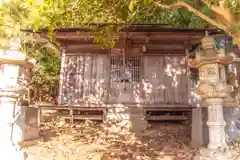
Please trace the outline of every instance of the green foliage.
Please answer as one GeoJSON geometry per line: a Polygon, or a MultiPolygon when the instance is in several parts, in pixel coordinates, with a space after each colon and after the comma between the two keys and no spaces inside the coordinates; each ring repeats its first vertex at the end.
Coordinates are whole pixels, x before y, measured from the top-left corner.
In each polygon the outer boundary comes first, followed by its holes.
{"type": "MultiPolygon", "coordinates": [[[[175,9],[167,11],[153,5],[154,0],[131,0],[127,2],[126,0],[77,0],[76,1],[70,0],[56,0],[52,1],[48,0],[43,1],[23,0],[15,0],[0,6],[0,14],[2,15],[0,18],[1,25],[0,31],[8,36],[19,36],[19,29],[33,29],[36,31],[40,28],[48,28],[51,36],[55,28],[71,28],[82,27],[91,28],[88,24],[95,23],[110,23],[114,24],[133,23],[154,23],[167,24],[173,27],[202,27],[202,23],[199,23],[199,19],[184,9],[175,9]],[[6,24],[8,27],[8,31],[6,31],[6,24]],[[196,22],[196,25],[192,25],[196,22]]],[[[113,32],[117,32],[119,30],[112,30],[113,32]]],[[[175,1],[165,1],[171,3],[175,1]]]]}
{"type": "Polygon", "coordinates": [[[182,8],[178,9],[168,10],[163,11],[160,9],[155,9],[153,14],[148,16],[146,16],[143,12],[136,20],[136,22],[141,23],[155,23],[167,25],[171,27],[182,28],[202,28],[208,26],[208,24],[198,17],[194,15],[189,13],[186,9],[182,8]]]}
{"type": "Polygon", "coordinates": [[[48,42],[44,42],[46,43],[27,43],[23,44],[23,49],[29,58],[34,58],[37,62],[37,66],[33,69],[33,73],[31,89],[33,92],[32,96],[34,101],[53,101],[56,95],[56,91],[58,84],[59,80],[60,60],[60,52],[55,48],[48,42]]]}
{"type": "MultiPolygon", "coordinates": [[[[125,23],[129,24],[134,23],[154,23],[167,24],[172,27],[186,27],[188,28],[203,27],[208,24],[201,19],[183,8],[174,8],[170,10],[163,9],[154,5],[155,0],[87,0],[56,0],[52,1],[48,0],[41,0],[37,1],[31,0],[14,0],[0,6],[0,12],[1,15],[0,20],[1,24],[0,27],[0,31],[6,35],[11,36],[19,36],[19,29],[33,29],[36,31],[40,28],[48,28],[51,36],[53,35],[54,28],[74,28],[78,27],[87,28],[91,28],[89,24],[96,23],[124,24],[125,23]]],[[[240,5],[238,0],[228,0],[229,8],[233,14],[235,19],[239,19],[240,10],[239,9],[240,5]]],[[[211,9],[205,5],[199,5],[197,9],[207,16],[211,16],[211,9]]],[[[168,5],[180,1],[178,0],[162,0],[161,3],[168,5]]],[[[180,0],[192,6],[195,6],[195,0],[180,0]]],[[[203,0],[207,4],[215,4],[219,1],[213,0],[203,0]]],[[[118,29],[110,31],[114,33],[118,32],[118,29]]],[[[239,27],[234,27],[235,30],[239,27]]],[[[106,30],[109,34],[108,30],[106,30]]]]}

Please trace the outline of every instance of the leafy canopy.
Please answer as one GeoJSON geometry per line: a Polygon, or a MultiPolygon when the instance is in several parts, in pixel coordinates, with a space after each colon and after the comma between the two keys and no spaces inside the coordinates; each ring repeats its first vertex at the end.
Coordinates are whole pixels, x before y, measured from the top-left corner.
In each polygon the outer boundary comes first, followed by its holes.
{"type": "MultiPolygon", "coordinates": [[[[50,33],[56,28],[68,28],[85,27],[93,29],[98,29],[88,25],[94,23],[103,23],[118,24],[121,28],[125,23],[129,24],[134,23],[154,23],[167,24],[176,27],[201,27],[206,24],[193,14],[191,14],[185,9],[164,10],[160,7],[156,7],[153,3],[153,0],[86,0],[16,0],[12,0],[9,2],[1,5],[0,10],[1,15],[0,20],[1,33],[6,34],[3,36],[19,36],[19,29],[33,29],[36,31],[40,28],[49,28],[50,33]]],[[[105,32],[114,31],[118,31],[119,27],[110,26],[105,32]]],[[[106,30],[103,26],[102,30],[106,30]]]]}
{"type": "Polygon", "coordinates": [[[109,39],[113,38],[113,33],[117,33],[122,26],[133,23],[153,23],[166,24],[172,27],[185,27],[190,28],[214,26],[225,31],[232,36],[240,32],[240,0],[86,0],[8,0],[0,6],[0,30],[1,36],[8,37],[18,37],[22,34],[19,29],[33,29],[36,31],[40,28],[48,28],[50,36],[54,38],[53,31],[56,28],[75,28],[84,27],[99,31],[102,37],[109,40],[109,39]],[[101,24],[99,23],[119,24],[117,25],[110,25],[103,27],[102,26],[100,32],[98,27],[89,25],[93,23],[101,24]]]}

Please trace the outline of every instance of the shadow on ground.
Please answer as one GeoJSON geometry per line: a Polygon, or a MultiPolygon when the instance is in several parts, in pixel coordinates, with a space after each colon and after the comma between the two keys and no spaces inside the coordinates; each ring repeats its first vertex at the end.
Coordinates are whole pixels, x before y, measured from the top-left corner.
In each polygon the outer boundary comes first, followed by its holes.
{"type": "Polygon", "coordinates": [[[190,142],[190,127],[185,124],[160,122],[151,123],[151,127],[145,132],[138,135],[125,131],[116,127],[113,128],[100,123],[88,121],[83,122],[79,122],[72,126],[64,120],[49,118],[44,120],[44,125],[42,134],[44,138],[44,141],[29,149],[30,153],[30,160],[40,160],[44,159],[53,160],[59,160],[63,159],[72,160],[191,160],[196,151],[197,150],[189,148],[190,142]]]}

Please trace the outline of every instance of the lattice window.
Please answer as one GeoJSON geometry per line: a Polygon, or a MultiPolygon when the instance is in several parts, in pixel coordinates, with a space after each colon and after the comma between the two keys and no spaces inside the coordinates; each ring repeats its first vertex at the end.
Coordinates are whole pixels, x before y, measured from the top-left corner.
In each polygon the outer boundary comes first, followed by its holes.
{"type": "Polygon", "coordinates": [[[111,81],[116,82],[139,82],[140,80],[140,64],[141,60],[140,56],[134,56],[128,57],[124,60],[123,56],[112,56],[111,59],[111,81]]]}

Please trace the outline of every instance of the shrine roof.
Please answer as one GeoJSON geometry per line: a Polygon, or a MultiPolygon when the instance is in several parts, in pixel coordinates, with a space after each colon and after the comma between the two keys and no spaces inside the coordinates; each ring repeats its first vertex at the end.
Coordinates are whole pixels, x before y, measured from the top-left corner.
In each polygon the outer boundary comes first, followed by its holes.
{"type": "MultiPolygon", "coordinates": [[[[203,33],[206,31],[207,31],[211,34],[217,34],[224,33],[224,32],[218,29],[214,28],[177,28],[169,27],[168,25],[160,24],[132,24],[126,27],[122,27],[121,32],[127,32],[125,31],[132,32],[175,32],[194,33],[203,33]]],[[[55,28],[55,31],[58,32],[94,32],[93,30],[86,28],[55,28]]],[[[109,24],[105,23],[107,24],[91,24],[88,26],[94,26],[101,30],[102,27],[118,25],[120,24],[109,24]]],[[[46,32],[49,30],[47,29],[41,29],[37,32],[46,32]]],[[[22,31],[32,32],[34,31],[30,29],[27,29],[22,31]]]]}
{"type": "MultiPolygon", "coordinates": [[[[209,35],[223,35],[227,37],[225,38],[231,39],[231,37],[227,36],[223,31],[215,28],[174,28],[167,25],[161,24],[132,24],[122,28],[119,33],[119,42],[116,46],[122,47],[122,40],[126,38],[126,32],[129,32],[127,39],[133,41],[130,43],[137,44],[144,44],[147,40],[153,48],[158,46],[160,48],[164,48],[165,51],[168,52],[171,50],[178,50],[175,48],[180,48],[178,52],[183,52],[182,46],[188,46],[194,48],[200,43],[201,39],[205,36],[205,32],[207,31],[209,35]],[[159,44],[165,45],[160,47],[159,44]]],[[[99,31],[102,27],[118,25],[120,24],[91,24],[87,26],[93,26],[96,30],[92,30],[88,28],[56,28],[55,31],[56,33],[55,42],[66,45],[70,45],[75,49],[72,51],[76,52],[80,50],[79,46],[80,47],[85,48],[93,48],[93,42],[90,37],[96,34],[97,35],[99,34],[98,30],[99,31]]],[[[48,33],[48,29],[39,29],[37,33],[46,38],[48,33]]],[[[33,33],[33,30],[29,29],[22,31],[33,33]]]]}

